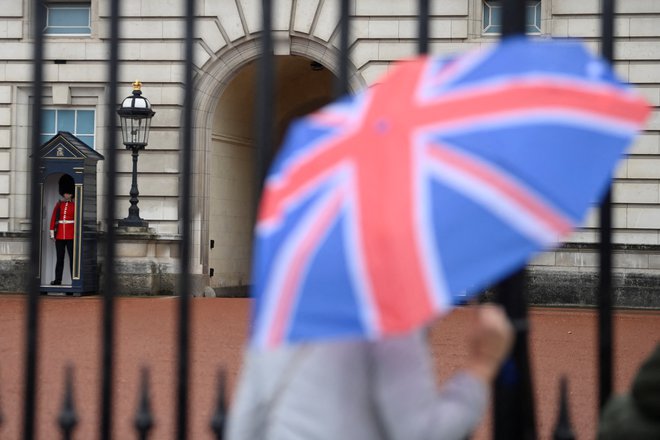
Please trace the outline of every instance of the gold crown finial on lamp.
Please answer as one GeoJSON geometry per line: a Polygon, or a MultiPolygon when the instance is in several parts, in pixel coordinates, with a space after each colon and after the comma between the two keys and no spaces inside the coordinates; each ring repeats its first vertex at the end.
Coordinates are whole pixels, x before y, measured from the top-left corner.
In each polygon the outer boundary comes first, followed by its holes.
{"type": "Polygon", "coordinates": [[[138,80],[137,80],[132,84],[133,86],[133,90],[141,90],[141,86],[143,84],[138,80]]]}

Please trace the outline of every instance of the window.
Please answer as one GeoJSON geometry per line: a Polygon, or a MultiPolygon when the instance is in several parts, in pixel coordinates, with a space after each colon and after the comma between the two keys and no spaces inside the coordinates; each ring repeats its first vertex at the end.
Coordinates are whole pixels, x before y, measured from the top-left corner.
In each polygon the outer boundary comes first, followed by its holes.
{"type": "Polygon", "coordinates": [[[95,132],[95,110],[61,109],[44,109],[42,115],[42,129],[40,135],[40,140],[42,144],[54,136],[59,131],[68,131],[77,137],[89,147],[94,148],[95,132]]]}
{"type": "Polygon", "coordinates": [[[91,35],[91,25],[90,2],[84,2],[82,3],[48,3],[46,6],[46,26],[43,32],[48,35],[91,35]]]}
{"type": "MultiPolygon", "coordinates": [[[[498,0],[483,0],[483,9],[482,32],[485,34],[501,34],[502,10],[502,2],[498,0]]],[[[528,1],[526,7],[526,34],[541,34],[541,1],[528,1]]]]}

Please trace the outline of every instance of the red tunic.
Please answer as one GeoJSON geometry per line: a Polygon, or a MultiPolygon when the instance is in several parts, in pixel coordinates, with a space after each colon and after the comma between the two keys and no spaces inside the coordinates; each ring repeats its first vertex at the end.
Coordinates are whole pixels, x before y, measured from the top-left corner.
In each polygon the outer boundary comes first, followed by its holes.
{"type": "Polygon", "coordinates": [[[55,230],[56,221],[58,224],[57,231],[55,239],[60,240],[70,240],[74,239],[74,229],[75,221],[74,223],[75,205],[73,201],[58,201],[56,204],[51,217],[50,228],[51,231],[55,230]],[[59,208],[59,218],[58,215],[58,206],[59,208]]]}

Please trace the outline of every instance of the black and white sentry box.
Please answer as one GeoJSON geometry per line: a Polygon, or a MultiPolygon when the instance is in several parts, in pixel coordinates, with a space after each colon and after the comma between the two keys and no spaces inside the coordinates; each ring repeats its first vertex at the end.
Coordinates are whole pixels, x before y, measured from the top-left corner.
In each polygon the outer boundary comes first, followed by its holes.
{"type": "Polygon", "coordinates": [[[40,256],[39,278],[42,293],[63,293],[77,296],[98,292],[97,241],[97,162],[105,158],[69,132],[60,131],[52,138],[44,143],[40,149],[41,164],[39,179],[41,195],[40,256]],[[55,241],[50,239],[49,232],[54,209],[64,190],[68,192],[73,190],[75,209],[74,218],[73,261],[70,262],[66,251],[61,285],[51,285],[51,281],[55,279],[56,253],[55,241]]]}

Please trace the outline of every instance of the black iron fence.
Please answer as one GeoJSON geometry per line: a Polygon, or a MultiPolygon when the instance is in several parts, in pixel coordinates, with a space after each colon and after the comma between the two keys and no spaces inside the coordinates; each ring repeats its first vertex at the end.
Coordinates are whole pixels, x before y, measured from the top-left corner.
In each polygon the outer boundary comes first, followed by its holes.
{"type": "MultiPolygon", "coordinates": [[[[195,32],[195,0],[182,0],[185,19],[185,87],[181,133],[182,162],[180,188],[182,234],[180,275],[177,290],[179,299],[176,422],[176,439],[186,439],[188,434],[189,317],[191,234],[192,109],[194,99],[193,76],[193,43],[195,32]]],[[[517,337],[512,360],[519,373],[516,386],[497,384],[495,395],[494,439],[533,439],[537,437],[532,389],[532,375],[529,368],[527,338],[527,309],[523,287],[524,272],[503,281],[497,288],[497,299],[504,305],[515,326],[517,337]]],[[[34,134],[31,140],[31,216],[29,293],[26,312],[25,367],[22,439],[30,440],[35,437],[38,355],[37,351],[40,289],[38,277],[40,198],[38,177],[40,139],[34,134]]],[[[114,311],[116,238],[114,227],[108,227],[104,258],[106,269],[103,286],[102,362],[99,437],[103,440],[112,439],[115,315],[114,311]]],[[[259,64],[257,117],[257,169],[255,173],[259,189],[273,152],[274,57],[271,31],[272,9],[278,6],[276,0],[262,0],[262,52],[259,64]]],[[[600,406],[604,404],[612,390],[611,251],[611,199],[609,194],[601,207],[600,250],[599,338],[600,406]]],[[[116,116],[120,0],[110,0],[110,55],[107,72],[106,146],[117,145],[116,116]]],[[[33,0],[33,15],[34,45],[32,127],[40,127],[43,96],[43,77],[45,8],[43,0],[33,0]]],[[[336,94],[348,92],[348,80],[350,0],[337,0],[341,2],[339,71],[336,94]]],[[[117,164],[115,148],[106,148],[105,194],[105,224],[114,225],[116,217],[115,209],[117,164]]],[[[503,37],[525,33],[525,0],[503,0],[503,37]]],[[[153,424],[149,398],[149,375],[146,369],[142,373],[139,405],[134,424],[138,438],[146,438],[153,424]]],[[[61,412],[58,419],[62,438],[70,438],[78,418],[72,397],[73,375],[69,366],[65,379],[66,383],[61,412]]],[[[613,56],[613,32],[614,0],[602,0],[602,47],[604,57],[611,61],[613,56]]],[[[216,438],[222,439],[225,418],[224,377],[219,378],[217,407],[210,423],[216,438]]],[[[429,0],[419,0],[419,54],[428,52],[429,0]]],[[[562,404],[554,434],[556,439],[573,439],[566,406],[566,383],[561,388],[562,404]]]]}

